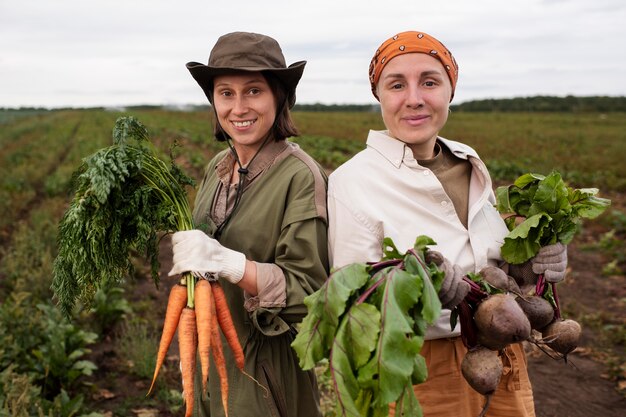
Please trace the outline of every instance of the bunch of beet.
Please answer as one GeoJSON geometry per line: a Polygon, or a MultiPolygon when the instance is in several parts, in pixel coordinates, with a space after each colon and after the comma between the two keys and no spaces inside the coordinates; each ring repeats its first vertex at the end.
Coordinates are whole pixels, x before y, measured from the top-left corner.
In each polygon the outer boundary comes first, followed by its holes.
{"type": "Polygon", "coordinates": [[[503,368],[500,353],[507,345],[524,341],[529,341],[541,347],[547,346],[564,358],[577,347],[581,332],[581,326],[573,320],[565,320],[561,318],[554,284],[547,286],[542,276],[538,277],[537,282],[532,291],[523,294],[517,281],[508,275],[500,268],[489,266],[484,268],[477,274],[469,274],[464,278],[470,285],[470,291],[466,297],[456,308],[455,314],[460,321],[462,339],[468,351],[462,363],[462,374],[472,388],[486,397],[485,405],[479,417],[484,416],[487,410],[491,396],[500,383],[503,368]],[[533,331],[541,333],[541,337],[533,336],[533,331]]]}

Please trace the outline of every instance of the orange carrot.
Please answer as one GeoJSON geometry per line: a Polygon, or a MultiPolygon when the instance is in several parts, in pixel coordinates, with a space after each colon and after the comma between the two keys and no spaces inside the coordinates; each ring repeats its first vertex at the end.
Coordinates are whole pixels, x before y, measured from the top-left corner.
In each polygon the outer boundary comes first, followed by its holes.
{"type": "MultiPolygon", "coordinates": [[[[211,351],[218,375],[220,379],[221,397],[225,415],[228,416],[228,398],[229,388],[227,376],[226,363],[223,351],[223,348],[219,332],[218,317],[217,319],[216,308],[217,306],[213,291],[211,291],[210,294],[212,309],[210,317],[211,337],[213,342],[211,345],[211,351]]],[[[215,287],[214,282],[212,282],[210,287],[214,291],[215,287]]]]}
{"type": "Polygon", "coordinates": [[[177,284],[172,287],[169,295],[161,338],[158,351],[155,369],[151,385],[147,395],[150,394],[154,386],[158,374],[175,333],[178,325],[181,314],[187,302],[187,288],[183,285],[177,284]]]}
{"type": "Polygon", "coordinates": [[[233,322],[223,289],[219,281],[210,282],[215,302],[216,312],[220,327],[234,355],[236,366],[241,370],[243,370],[244,364],[244,353],[237,334],[235,326],[233,322]]]}
{"type": "Polygon", "coordinates": [[[199,279],[195,286],[195,296],[194,294],[198,340],[198,352],[201,365],[202,383],[203,390],[206,386],[208,380],[209,360],[209,351],[211,343],[210,314],[213,309],[212,302],[212,298],[210,295],[211,287],[208,281],[204,279],[199,279]]]}
{"type": "Polygon", "coordinates": [[[180,359],[180,364],[182,379],[183,391],[183,395],[186,406],[185,417],[191,417],[193,412],[194,396],[194,374],[196,366],[197,338],[196,316],[194,308],[185,307],[181,313],[180,320],[178,327],[178,335],[180,359]]]}

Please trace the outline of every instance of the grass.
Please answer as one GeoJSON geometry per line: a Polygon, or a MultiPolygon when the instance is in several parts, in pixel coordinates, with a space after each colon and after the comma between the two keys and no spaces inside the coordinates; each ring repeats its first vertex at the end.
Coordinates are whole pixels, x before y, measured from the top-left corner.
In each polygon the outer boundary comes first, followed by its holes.
{"type": "Polygon", "coordinates": [[[116,339],[118,341],[117,345],[121,357],[125,358],[131,373],[141,378],[150,380],[153,375],[159,343],[159,338],[154,329],[149,326],[142,320],[135,319],[125,322],[120,333],[116,339]]]}
{"type": "Polygon", "coordinates": [[[460,140],[475,148],[487,164],[505,164],[516,165],[525,172],[532,171],[546,174],[555,169],[560,171],[566,180],[580,186],[594,186],[609,190],[626,191],[626,165],[621,162],[623,155],[626,155],[626,114],[622,113],[601,114],[587,113],[583,114],[561,113],[452,113],[447,124],[441,133],[442,136],[460,140]]]}

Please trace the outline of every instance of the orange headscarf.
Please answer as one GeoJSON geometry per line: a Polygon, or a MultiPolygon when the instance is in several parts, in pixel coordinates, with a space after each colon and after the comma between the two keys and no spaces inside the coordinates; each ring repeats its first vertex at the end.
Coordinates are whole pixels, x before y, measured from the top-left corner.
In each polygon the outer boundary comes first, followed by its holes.
{"type": "Polygon", "coordinates": [[[439,60],[443,65],[451,82],[452,90],[450,101],[452,100],[458,78],[458,66],[450,51],[439,41],[426,33],[413,31],[407,31],[398,34],[387,40],[379,47],[371,61],[369,69],[369,76],[372,92],[378,101],[379,98],[376,93],[376,87],[383,69],[390,60],[399,55],[411,53],[425,53],[439,60]]]}

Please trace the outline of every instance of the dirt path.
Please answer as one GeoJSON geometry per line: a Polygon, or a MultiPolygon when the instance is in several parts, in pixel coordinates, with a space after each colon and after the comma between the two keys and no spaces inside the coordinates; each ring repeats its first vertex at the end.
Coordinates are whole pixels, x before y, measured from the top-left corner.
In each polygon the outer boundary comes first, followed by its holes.
{"type": "Polygon", "coordinates": [[[603,365],[586,356],[576,353],[572,354],[568,364],[554,360],[540,352],[534,352],[529,355],[529,371],[534,393],[536,412],[536,417],[621,417],[626,416],[626,398],[618,393],[614,382],[608,380],[602,376],[606,371],[603,365]]]}
{"type": "Polygon", "coordinates": [[[529,362],[529,372],[533,386],[537,417],[618,417],[626,416],[626,392],[619,392],[617,383],[608,378],[610,370],[606,362],[607,354],[614,355],[617,361],[621,361],[622,372],[626,372],[624,346],[617,344],[609,348],[600,340],[607,335],[601,333],[601,327],[610,324],[623,331],[626,320],[626,276],[604,276],[599,273],[606,261],[600,252],[589,250],[590,243],[598,240],[599,231],[590,229],[585,231],[568,247],[569,261],[569,271],[565,281],[557,285],[562,309],[565,313],[590,320],[601,317],[602,325],[593,326],[583,323],[583,334],[579,349],[568,356],[568,365],[562,361],[554,360],[536,348],[531,350],[528,356],[529,362]]]}

